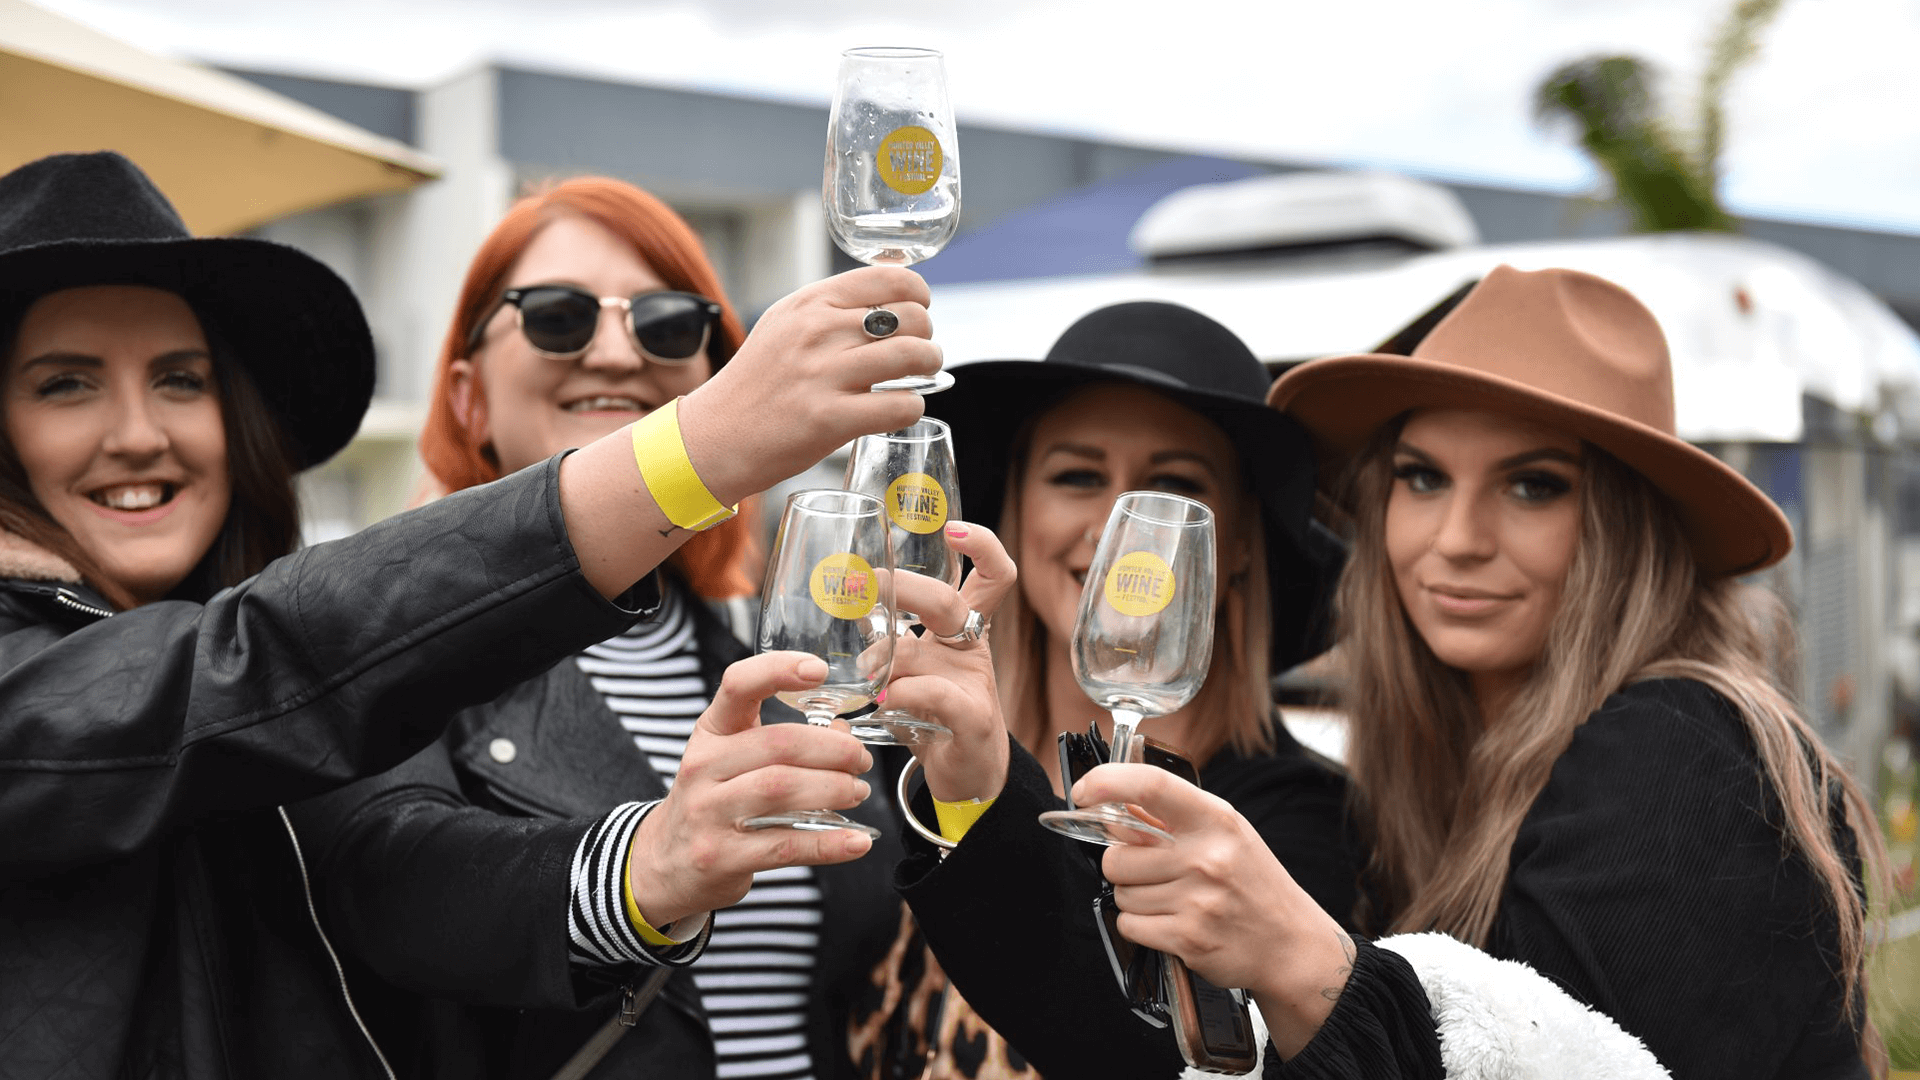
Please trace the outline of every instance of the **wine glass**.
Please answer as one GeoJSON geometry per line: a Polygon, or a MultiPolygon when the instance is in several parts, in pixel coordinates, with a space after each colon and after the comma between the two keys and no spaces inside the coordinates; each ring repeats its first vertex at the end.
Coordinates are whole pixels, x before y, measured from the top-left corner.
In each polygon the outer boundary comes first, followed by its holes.
{"type": "MultiPolygon", "coordinates": [[[[943,529],[949,520],[960,517],[960,495],[949,426],[937,419],[924,418],[901,431],[864,436],[856,440],[847,467],[845,488],[881,498],[887,516],[896,569],[932,577],[958,588],[963,561],[946,540],[943,529]]],[[[898,709],[883,709],[850,721],[853,733],[864,742],[880,744],[918,744],[942,740],[953,735],[949,728],[898,709]]],[[[913,612],[895,611],[895,630],[904,636],[920,620],[913,612]]]]}
{"type": "MultiPolygon", "coordinates": [[[[1083,589],[1071,651],[1073,672],[1083,691],[1112,714],[1111,761],[1136,761],[1135,730],[1145,717],[1169,714],[1190,703],[1202,685],[1211,661],[1215,604],[1215,549],[1213,513],[1202,503],[1179,496],[1155,492],[1127,492],[1118,498],[1106,525],[1083,589]]],[[[1171,839],[1166,832],[1140,819],[1124,805],[1115,803],[1041,813],[1040,822],[1055,831],[1081,840],[1108,845],[1129,842],[1128,831],[1171,839]]]]}
{"type": "MultiPolygon", "coordinates": [[[[828,675],[821,687],[777,693],[776,697],[804,713],[808,723],[828,727],[836,716],[865,707],[888,681],[893,655],[892,558],[886,518],[880,500],[861,493],[835,489],[799,491],[788,497],[765,576],[758,651],[793,650],[815,655],[827,663],[828,675]]],[[[808,830],[853,829],[877,836],[878,831],[829,810],[802,810],[747,819],[742,825],[751,829],[784,826],[808,830]]]]}
{"type": "MultiPolygon", "coordinates": [[[[937,50],[902,47],[861,47],[843,51],[830,117],[823,185],[823,205],[828,228],[838,246],[854,259],[870,264],[911,265],[931,257],[945,245],[956,229],[960,207],[960,173],[955,127],[946,88],[942,56],[937,50]]],[[[909,390],[925,394],[951,387],[953,376],[943,371],[931,376],[912,376],[873,384],[873,390],[909,390]]]]}

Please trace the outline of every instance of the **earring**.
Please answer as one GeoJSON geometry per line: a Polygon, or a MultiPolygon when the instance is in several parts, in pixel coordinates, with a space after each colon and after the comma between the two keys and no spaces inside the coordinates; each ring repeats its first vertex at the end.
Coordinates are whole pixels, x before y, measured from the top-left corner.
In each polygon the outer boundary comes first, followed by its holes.
{"type": "Polygon", "coordinates": [[[1099,536],[1091,530],[1087,530],[1083,532],[1083,538],[1090,544],[1097,547],[1099,542],[1099,536]]]}

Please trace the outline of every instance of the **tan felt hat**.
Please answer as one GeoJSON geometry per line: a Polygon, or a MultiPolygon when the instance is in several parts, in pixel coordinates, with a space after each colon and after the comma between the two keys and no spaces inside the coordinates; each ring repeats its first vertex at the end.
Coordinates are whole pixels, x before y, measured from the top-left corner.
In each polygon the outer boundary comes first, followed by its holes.
{"type": "Polygon", "coordinates": [[[1289,371],[1270,389],[1268,403],[1299,420],[1336,465],[1358,451],[1384,422],[1413,409],[1460,408],[1494,411],[1550,425],[1600,447],[1635,469],[1675,504],[1702,570],[1715,575],[1743,574],[1773,565],[1792,550],[1792,529],[1779,507],[1737,471],[1676,436],[1670,358],[1664,337],[1654,316],[1624,288],[1589,274],[1562,268],[1525,272],[1503,265],[1492,271],[1414,349],[1411,356],[1367,354],[1312,360],[1289,371]]]}

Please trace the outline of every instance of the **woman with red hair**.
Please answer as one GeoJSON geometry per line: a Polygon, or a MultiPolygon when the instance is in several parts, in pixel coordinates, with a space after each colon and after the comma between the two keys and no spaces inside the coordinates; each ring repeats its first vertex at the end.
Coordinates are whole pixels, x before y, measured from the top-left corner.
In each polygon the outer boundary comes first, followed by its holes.
{"type": "MultiPolygon", "coordinates": [[[[418,1076],[546,1078],[574,1057],[600,1075],[827,1077],[845,1075],[844,1016],[849,999],[890,944],[895,921],[886,876],[898,850],[851,862],[865,840],[824,855],[773,833],[740,831],[734,822],[785,805],[816,805],[744,780],[755,760],[747,741],[796,733],[753,724],[749,701],[738,732],[722,735],[699,721],[709,706],[729,704],[721,671],[748,654],[714,606],[753,591],[751,527],[743,513],[686,543],[661,571],[659,615],[577,655],[497,701],[461,712],[442,741],[401,768],[304,807],[296,819],[314,840],[323,916],[367,973],[349,972],[379,1038],[402,1052],[401,1071],[418,1076]],[[617,874],[626,909],[610,908],[595,880],[617,874]]],[[[745,336],[693,229],[656,197],[618,180],[578,177],[523,199],[501,221],[472,260],[439,360],[421,451],[432,474],[451,491],[492,481],[668,407],[724,367],[745,336]]],[[[834,807],[879,826],[882,803],[860,808],[864,783],[825,792],[834,807]]]]}

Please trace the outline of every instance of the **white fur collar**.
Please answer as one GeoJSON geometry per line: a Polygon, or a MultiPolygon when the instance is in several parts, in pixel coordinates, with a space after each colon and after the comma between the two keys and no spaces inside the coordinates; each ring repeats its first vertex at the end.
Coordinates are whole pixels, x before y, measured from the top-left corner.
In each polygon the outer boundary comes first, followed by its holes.
{"type": "Polygon", "coordinates": [[[16,534],[0,529],[0,578],[77,583],[82,581],[81,574],[71,564],[52,552],[16,534]]]}
{"type": "MultiPolygon", "coordinates": [[[[1556,1080],[1574,1075],[1589,1080],[1668,1080],[1669,1074],[1639,1040],[1622,1029],[1612,1019],[1575,1000],[1561,988],[1523,963],[1496,959],[1443,933],[1402,934],[1377,940],[1376,946],[1394,951],[1409,961],[1431,1003],[1447,1080],[1556,1080]]],[[[1268,1045],[1267,1029],[1257,1007],[1251,1009],[1261,1058],[1252,1075],[1260,1075],[1268,1045]]],[[[1217,1080],[1214,1076],[1189,1067],[1181,1073],[1181,1080],[1217,1080]]]]}

